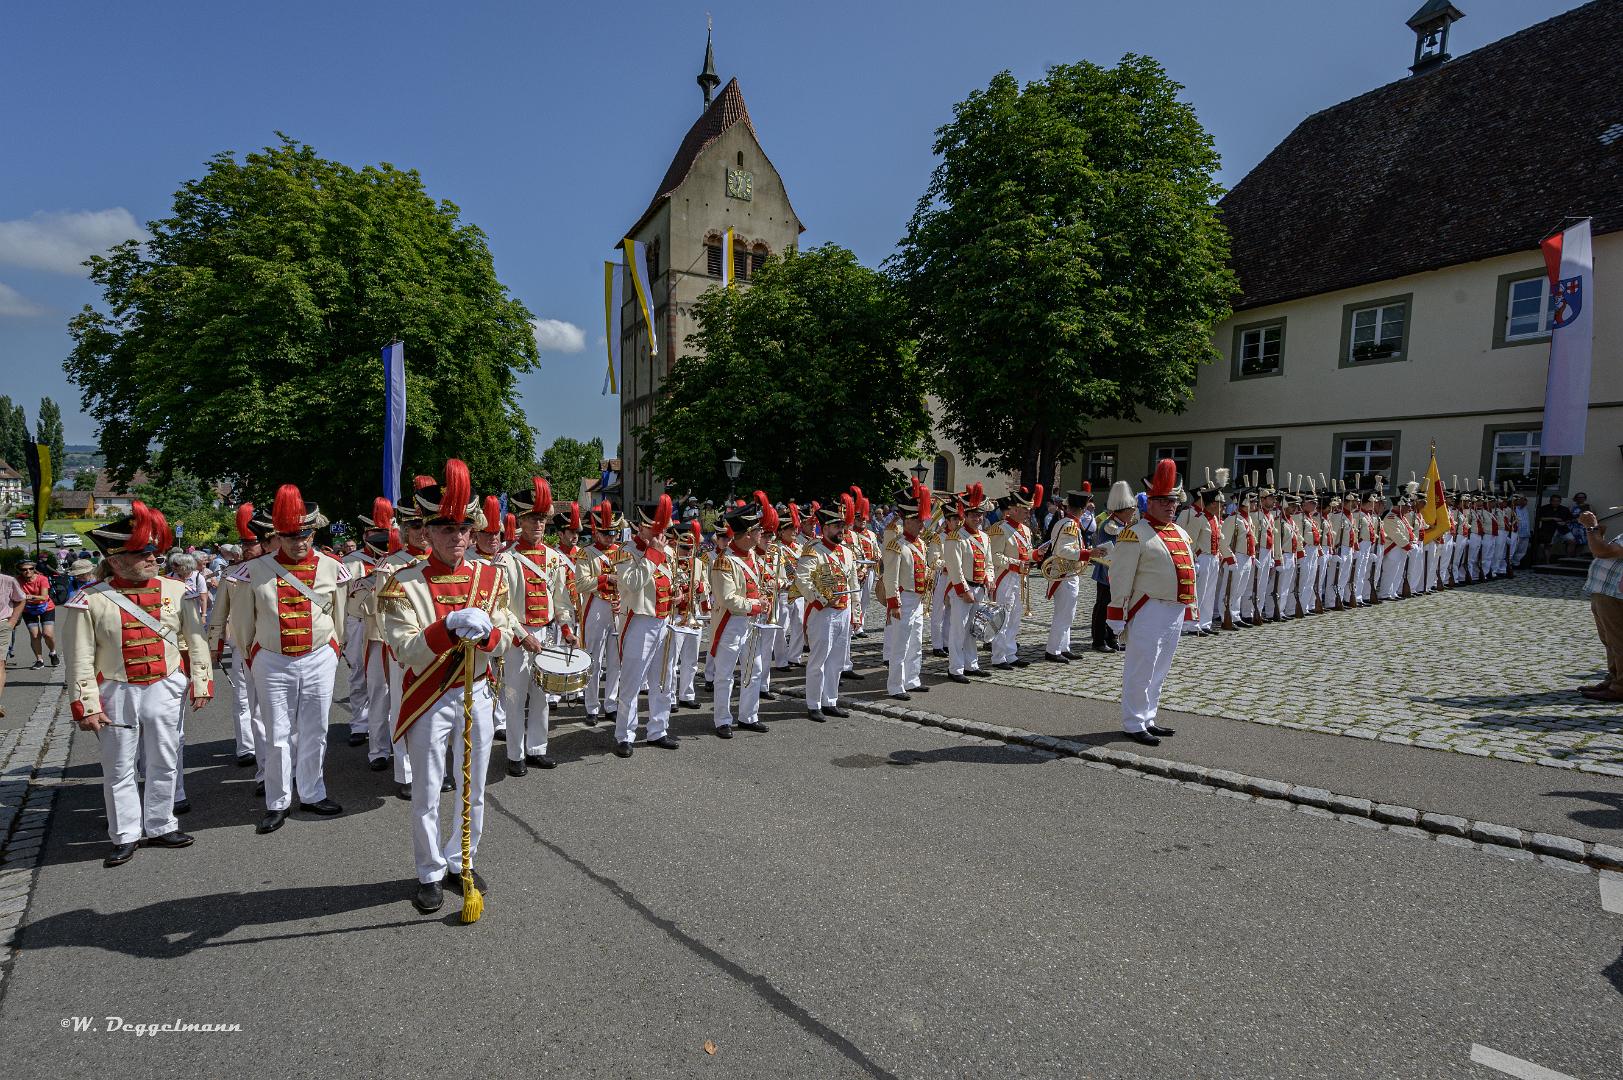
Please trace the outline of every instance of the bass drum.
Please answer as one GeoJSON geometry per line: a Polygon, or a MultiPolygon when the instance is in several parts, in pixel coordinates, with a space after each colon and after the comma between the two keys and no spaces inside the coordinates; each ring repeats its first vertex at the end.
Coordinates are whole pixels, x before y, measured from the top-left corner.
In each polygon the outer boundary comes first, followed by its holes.
{"type": "Polygon", "coordinates": [[[533,658],[534,681],[547,693],[565,695],[582,691],[586,686],[590,664],[590,656],[585,650],[556,645],[546,645],[533,658]]]}

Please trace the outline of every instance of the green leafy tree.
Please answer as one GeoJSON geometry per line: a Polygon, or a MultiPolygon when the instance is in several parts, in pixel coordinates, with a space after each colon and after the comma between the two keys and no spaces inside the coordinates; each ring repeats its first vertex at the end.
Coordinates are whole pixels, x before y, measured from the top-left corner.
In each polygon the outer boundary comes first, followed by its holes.
{"type": "Polygon", "coordinates": [[[60,479],[65,462],[64,431],[61,410],[54,400],[45,396],[40,403],[36,436],[38,441],[48,446],[50,451],[53,477],[60,479]]]}
{"type": "Polygon", "coordinates": [[[98,477],[98,470],[86,468],[75,474],[73,481],[73,489],[77,491],[91,491],[95,489],[98,477]]]}
{"type": "Polygon", "coordinates": [[[922,364],[944,409],[944,428],[967,455],[1052,489],[1057,468],[1096,418],[1135,418],[1138,408],[1175,412],[1183,409],[1200,365],[1215,357],[1210,328],[1228,315],[1236,281],[1227,267],[1228,241],[1216,210],[1218,154],[1177,84],[1150,58],[1128,55],[1113,69],[1086,63],[1057,66],[1023,88],[1005,71],[956,106],[954,119],[936,132],[939,161],[891,267],[909,301],[922,364]]]}
{"type": "Polygon", "coordinates": [[[460,221],[457,206],[428,197],[417,173],[383,164],[356,169],[323,158],[283,135],[279,144],[237,160],[231,152],[214,156],[204,176],[184,183],[174,197],[172,217],[149,223],[150,241],[126,243],[88,261],[91,278],[102,288],[106,312],[87,306],[69,325],[76,345],[65,366],[101,430],[101,446],[116,482],[127,482],[140,467],[161,480],[182,469],[204,480],[230,480],[242,495],[267,501],[279,483],[295,482],[334,519],[361,512],[380,491],[384,380],[380,349],[392,339],[404,341],[408,402],[404,473],[438,472],[449,455],[467,460],[478,490],[501,490],[519,481],[534,458],[533,437],[516,400],[516,376],[539,362],[528,310],[497,281],[483,232],[460,221]]]}
{"type": "Polygon", "coordinates": [[[687,341],[703,353],[678,363],[667,378],[650,424],[638,433],[655,475],[670,478],[677,493],[726,495],[729,485],[722,462],[735,451],[747,463],[737,485],[740,493],[763,488],[775,498],[825,498],[855,483],[879,497],[902,483],[886,464],[916,452],[929,429],[923,387],[901,297],[884,274],[860,265],[850,251],[832,244],[769,259],[748,288],[708,290],[693,306],[698,329],[687,341]]]}
{"type": "Polygon", "coordinates": [[[26,473],[26,460],[24,446],[29,437],[25,412],[20,405],[14,405],[9,396],[0,395],[0,458],[19,472],[26,473]]]}
{"type": "Polygon", "coordinates": [[[539,471],[548,477],[555,499],[566,502],[577,500],[582,479],[595,478],[600,475],[604,453],[603,439],[597,437],[585,442],[561,435],[542,454],[539,464],[539,471]]]}
{"type": "Polygon", "coordinates": [[[164,513],[171,526],[184,525],[183,536],[179,541],[182,545],[204,543],[225,538],[225,528],[228,523],[234,524],[234,513],[222,506],[216,506],[217,498],[210,485],[192,473],[177,468],[165,480],[136,485],[131,492],[134,497],[164,513]]]}

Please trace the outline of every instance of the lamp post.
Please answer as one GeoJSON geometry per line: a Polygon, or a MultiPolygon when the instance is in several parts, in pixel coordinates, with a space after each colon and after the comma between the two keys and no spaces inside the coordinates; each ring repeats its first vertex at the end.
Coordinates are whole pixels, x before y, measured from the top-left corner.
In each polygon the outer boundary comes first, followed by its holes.
{"type": "Polygon", "coordinates": [[[908,470],[919,484],[923,484],[924,478],[929,470],[921,458],[916,461],[914,466],[908,470]]]}
{"type": "Polygon", "coordinates": [[[727,501],[729,508],[736,497],[735,489],[736,483],[745,462],[738,457],[734,448],[733,454],[722,462],[729,481],[729,493],[727,497],[727,501]]]}

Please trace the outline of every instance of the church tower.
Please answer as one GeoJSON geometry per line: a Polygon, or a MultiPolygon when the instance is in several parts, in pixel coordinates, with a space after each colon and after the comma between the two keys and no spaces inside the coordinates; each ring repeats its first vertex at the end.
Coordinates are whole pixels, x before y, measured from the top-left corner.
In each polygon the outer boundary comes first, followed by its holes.
{"type": "Polygon", "coordinates": [[[647,277],[659,353],[652,356],[628,273],[622,284],[619,324],[623,379],[621,385],[621,475],[625,505],[656,497],[665,488],[641,459],[633,429],[649,422],[666,373],[687,355],[686,337],[693,332],[692,305],[706,289],[721,287],[724,260],[730,262],[735,285],[746,289],[753,273],[768,256],[795,247],[804,228],[790,205],[782,179],[763,151],[736,78],[729,80],[718,94],[713,49],[708,33],[704,64],[697,81],[703,95],[702,114],[684,136],[649,205],[625,236],[646,245],[647,277]],[[727,229],[733,229],[732,251],[724,251],[727,229]]]}

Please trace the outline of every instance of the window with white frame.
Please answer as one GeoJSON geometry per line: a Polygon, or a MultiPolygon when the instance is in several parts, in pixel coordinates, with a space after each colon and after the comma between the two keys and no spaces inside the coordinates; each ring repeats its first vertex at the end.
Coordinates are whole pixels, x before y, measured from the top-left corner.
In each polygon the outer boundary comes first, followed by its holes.
{"type": "Polygon", "coordinates": [[[1279,373],[1282,358],[1283,324],[1247,328],[1239,333],[1239,353],[1237,369],[1239,377],[1252,377],[1279,373]]]}
{"type": "Polygon", "coordinates": [[[1232,467],[1235,478],[1243,478],[1254,472],[1260,477],[1268,470],[1275,467],[1277,455],[1277,443],[1272,440],[1234,443],[1232,457],[1232,467]]]}
{"type": "Polygon", "coordinates": [[[1528,278],[1510,283],[1508,291],[1504,340],[1510,342],[1549,335],[1553,328],[1553,311],[1550,301],[1551,291],[1546,276],[1528,278]]]}
{"type": "Polygon", "coordinates": [[[1347,359],[1351,364],[1392,358],[1401,352],[1404,338],[1404,325],[1406,321],[1406,303],[1394,303],[1358,309],[1352,313],[1349,352],[1347,359]]]}
{"type": "Polygon", "coordinates": [[[1089,451],[1087,455],[1085,477],[1096,490],[1114,483],[1116,472],[1116,450],[1112,448],[1089,451]]]}
{"type": "Polygon", "coordinates": [[[1537,469],[1542,435],[1541,429],[1526,430],[1502,430],[1494,433],[1490,464],[1490,485],[1496,486],[1506,480],[1521,486],[1532,484],[1537,469]]]}
{"type": "Polygon", "coordinates": [[[1190,466],[1191,452],[1188,444],[1174,444],[1172,445],[1152,445],[1150,452],[1150,467],[1152,475],[1156,463],[1163,459],[1170,459],[1174,461],[1178,473],[1186,487],[1190,485],[1190,466]]]}
{"type": "Polygon", "coordinates": [[[1396,439],[1389,437],[1350,437],[1342,440],[1340,458],[1340,478],[1350,486],[1358,476],[1362,485],[1368,486],[1373,475],[1379,473],[1390,481],[1395,465],[1396,439]]]}

